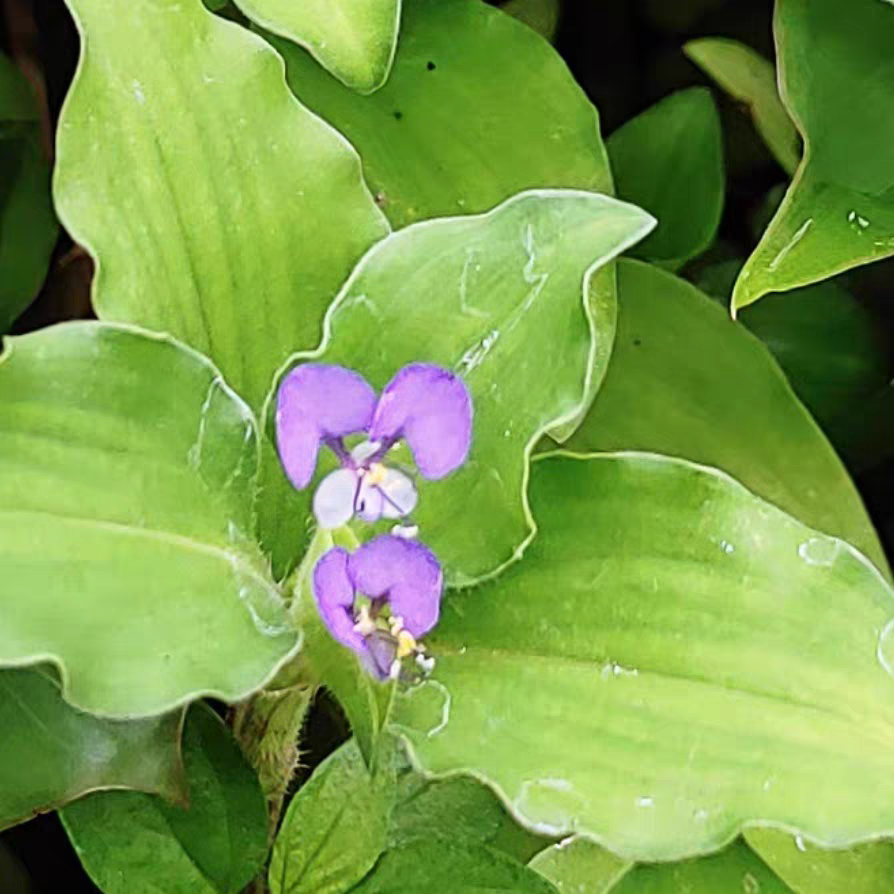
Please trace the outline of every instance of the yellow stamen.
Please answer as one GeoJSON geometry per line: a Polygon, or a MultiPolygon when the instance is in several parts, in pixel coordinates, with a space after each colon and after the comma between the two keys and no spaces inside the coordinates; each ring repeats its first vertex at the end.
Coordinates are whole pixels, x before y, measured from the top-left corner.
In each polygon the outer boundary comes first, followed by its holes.
{"type": "Polygon", "coordinates": [[[388,470],[382,463],[372,463],[366,475],[366,480],[370,486],[374,486],[381,485],[386,479],[388,470]]]}
{"type": "Polygon", "coordinates": [[[415,638],[406,630],[401,630],[397,636],[397,648],[396,655],[397,659],[402,659],[411,655],[417,650],[417,644],[415,638]]]}

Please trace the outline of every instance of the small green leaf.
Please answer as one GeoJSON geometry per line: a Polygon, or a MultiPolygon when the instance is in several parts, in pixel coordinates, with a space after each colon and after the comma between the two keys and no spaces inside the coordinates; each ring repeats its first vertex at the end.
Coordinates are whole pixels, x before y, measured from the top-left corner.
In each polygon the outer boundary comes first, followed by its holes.
{"type": "MultiPolygon", "coordinates": [[[[590,274],[647,233],[654,221],[639,209],[596,194],[570,191],[539,191],[519,195],[486,215],[423,222],[393,234],[367,254],[329,310],[324,341],[316,353],[296,355],[292,362],[314,360],[356,368],[379,390],[403,365],[420,360],[439,364],[462,375],[472,394],[475,416],[472,449],[466,465],[444,481],[419,482],[421,499],[414,516],[453,583],[468,584],[516,558],[533,531],[524,496],[528,453],[545,430],[578,415],[593,376],[600,377],[609,357],[614,330],[614,302],[595,300],[588,288],[590,274]],[[467,525],[469,516],[488,520],[484,526],[467,525]]],[[[304,519],[288,520],[300,529],[304,519]]]]}
{"type": "Polygon", "coordinates": [[[790,890],[743,842],[737,842],[718,854],[673,864],[641,865],[635,867],[610,889],[613,894],[715,894],[790,894],[790,890]]]}
{"type": "Polygon", "coordinates": [[[560,894],[608,894],[614,884],[628,872],[633,864],[616,856],[593,842],[582,838],[572,838],[558,843],[540,852],[528,865],[553,883],[560,894]]]}
{"type": "Polygon", "coordinates": [[[724,38],[703,38],[688,42],[684,47],[685,54],[734,99],[748,107],[757,130],[776,159],[787,173],[793,174],[801,158],[801,139],[778,93],[775,66],[750,47],[737,41],[724,38]]]}
{"type": "Polygon", "coordinates": [[[172,806],[153,796],[120,792],[95,794],[60,811],[63,824],[88,874],[106,894],[156,894],[161,891],[183,894],[238,894],[261,869],[267,852],[267,822],[265,801],[257,781],[220,719],[206,706],[196,706],[189,712],[184,739],[184,754],[190,790],[189,809],[172,806]]]}
{"type": "Polygon", "coordinates": [[[655,231],[631,252],[637,256],[675,267],[702,253],[714,240],[722,213],[725,191],[720,122],[716,107],[708,89],[696,87],[673,94],[625,124],[608,138],[607,148],[619,196],[644,208],[659,219],[655,231]]]}
{"type": "Polygon", "coordinates": [[[352,890],[373,866],[385,847],[388,823],[395,795],[393,776],[386,767],[379,773],[371,775],[357,745],[352,739],[321,764],[292,800],[275,844],[269,872],[269,883],[272,894],[339,894],[352,890]]]}
{"type": "Polygon", "coordinates": [[[64,697],[81,708],[102,715],[139,716],[160,713],[204,693],[235,701],[262,685],[296,646],[297,636],[290,626],[280,596],[250,535],[259,445],[254,417],[204,358],[166,338],[108,324],[72,322],[8,341],[0,366],[0,451],[5,459],[0,481],[0,614],[0,665],[54,661],[62,670],[64,697]]]}
{"type": "Polygon", "coordinates": [[[474,843],[452,843],[444,838],[436,841],[418,840],[386,852],[370,875],[362,883],[352,890],[353,894],[430,894],[434,889],[440,894],[544,894],[556,894],[556,890],[546,879],[499,851],[474,843]]]}
{"type": "Polygon", "coordinates": [[[482,845],[500,851],[517,860],[524,860],[539,852],[551,840],[524,830],[514,821],[496,795],[480,781],[470,776],[454,776],[444,779],[429,779],[409,769],[399,777],[397,804],[393,813],[388,842],[389,848],[399,848],[416,841],[446,840],[451,845],[469,844],[482,845]]]}
{"type": "Polygon", "coordinates": [[[179,749],[181,718],[180,713],[137,721],[117,722],[104,720],[76,711],[62,700],[58,683],[48,669],[6,670],[0,672],[0,777],[0,829],[60,806],[93,790],[127,788],[159,794],[170,800],[184,797],[184,781],[179,749]]]}
{"type": "Polygon", "coordinates": [[[894,5],[878,0],[854,0],[844,5],[837,0],[779,0],[776,9],[776,35],[780,64],[782,97],[805,140],[805,155],[786,198],[739,277],[733,297],[734,310],[755,302],[768,292],[787,290],[821,280],[850,268],[894,254],[894,177],[889,148],[894,142],[894,5]]]}
{"type": "Polygon", "coordinates": [[[348,87],[362,93],[370,93],[382,86],[388,76],[396,48],[402,0],[300,0],[236,0],[237,4],[248,17],[267,30],[306,47],[319,63],[348,87]]]}
{"type": "Polygon", "coordinates": [[[521,561],[475,591],[449,596],[427,646],[437,662],[432,677],[396,700],[394,722],[404,732],[422,771],[433,773],[471,772],[495,787],[521,821],[543,831],[593,836],[619,855],[635,860],[670,860],[718,848],[747,823],[783,824],[833,846],[869,838],[894,827],[894,784],[892,775],[894,592],[868,561],[845,543],[817,533],[749,492],[724,474],[683,461],[639,453],[582,457],[559,454],[538,460],[531,472],[531,506],[540,530],[521,561]]]}
{"type": "Polygon", "coordinates": [[[294,351],[317,344],[324,310],[362,253],[388,230],[362,180],[359,159],[342,137],[297,103],[283,82],[282,61],[259,37],[206,11],[200,0],[148,0],[111,7],[105,0],[69,0],[82,38],[83,56],[60,120],[55,188],[56,206],[67,229],[99,261],[94,296],[98,316],[170,333],[210,357],[237,391],[256,409],[269,387],[274,370],[294,351]]]}
{"type": "Polygon", "coordinates": [[[839,458],[792,391],[768,350],[713,302],[689,284],[662,271],[630,260],[619,264],[619,327],[609,371],[595,404],[569,446],[580,451],[642,450],[682,457],[724,470],[759,495],[812,527],[848,540],[868,555],[884,572],[887,568],[884,553],[857,492],[839,458]]]}
{"type": "Polygon", "coordinates": [[[798,894],[881,894],[889,889],[894,875],[894,843],[885,840],[842,851],[823,850],[803,840],[774,829],[751,829],[746,832],[746,839],[750,847],[798,894]]]}

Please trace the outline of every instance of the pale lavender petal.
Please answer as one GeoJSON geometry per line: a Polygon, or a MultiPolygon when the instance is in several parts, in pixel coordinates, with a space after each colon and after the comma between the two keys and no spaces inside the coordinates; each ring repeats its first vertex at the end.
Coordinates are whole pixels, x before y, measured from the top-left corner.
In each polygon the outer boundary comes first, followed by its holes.
{"type": "Polygon", "coordinates": [[[383,496],[378,486],[369,483],[369,476],[365,476],[361,481],[359,490],[354,508],[358,516],[365,522],[372,523],[379,520],[382,515],[384,501],[383,496]]]}
{"type": "Polygon", "coordinates": [[[354,629],[354,622],[353,608],[355,593],[349,574],[349,554],[345,549],[333,548],[323,555],[314,568],[313,577],[313,589],[319,612],[325,625],[333,637],[362,656],[366,654],[366,644],[363,636],[354,629]]]}
{"type": "Polygon", "coordinates": [[[277,397],[276,422],[277,441],[280,457],[286,472],[293,485],[299,489],[306,487],[314,474],[320,442],[328,437],[338,437],[367,430],[376,405],[375,392],[361,375],[341,366],[310,363],[296,367],[282,380],[277,397]]]}
{"type": "Polygon", "coordinates": [[[410,514],[416,506],[418,501],[418,494],[412,479],[399,470],[390,468],[386,470],[385,479],[379,487],[383,497],[382,516],[387,519],[398,519],[410,514]]]}
{"type": "Polygon", "coordinates": [[[369,432],[372,441],[389,441],[403,437],[412,450],[418,471],[426,478],[433,480],[443,477],[463,464],[470,450],[472,427],[472,403],[467,387],[460,378],[442,367],[426,364],[413,364],[403,367],[385,388],[377,405],[369,432]]]}
{"type": "Polygon", "coordinates": [[[354,515],[354,506],[359,484],[359,476],[354,469],[341,468],[332,472],[321,481],[314,495],[313,502],[313,513],[320,527],[327,530],[336,528],[348,523],[354,515]]]}
{"type": "Polygon", "coordinates": [[[433,628],[438,620],[443,581],[440,565],[431,551],[419,542],[384,535],[367,542],[348,557],[348,572],[357,590],[373,599],[384,598],[390,605],[393,613],[403,618],[405,628],[415,637],[420,637],[433,628]]]}

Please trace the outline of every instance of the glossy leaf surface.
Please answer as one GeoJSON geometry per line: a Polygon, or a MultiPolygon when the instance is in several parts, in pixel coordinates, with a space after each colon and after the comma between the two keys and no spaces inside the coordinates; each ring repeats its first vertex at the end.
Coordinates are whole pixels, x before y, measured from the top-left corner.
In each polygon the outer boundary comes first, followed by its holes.
{"type": "Polygon", "coordinates": [[[428,218],[486,211],[520,191],[538,187],[559,187],[611,192],[611,178],[599,132],[597,112],[573,79],[563,61],[544,40],[506,14],[477,0],[413,0],[405,4],[398,52],[387,84],[370,97],[359,96],[319,69],[306,54],[282,41],[274,41],[286,59],[288,82],[301,100],[346,135],[362,156],[365,174],[384,212],[396,228],[428,218]],[[470,96],[474,96],[475,114],[469,115],[470,96]]]}
{"type": "Polygon", "coordinates": [[[0,744],[0,828],[12,825],[98,789],[130,788],[159,794],[168,799],[183,799],[185,783],[179,749],[181,722],[179,713],[144,720],[123,722],[103,720],[77,711],[62,700],[57,681],[47,668],[28,670],[6,670],[0,673],[0,727],[4,732],[0,744]]]}
{"type": "Polygon", "coordinates": [[[318,351],[292,358],[339,364],[356,369],[380,390],[403,365],[420,361],[438,364],[461,375],[470,391],[474,408],[472,447],[467,464],[444,480],[429,482],[419,479],[420,501],[414,516],[453,583],[468,584],[512,560],[532,532],[524,496],[528,452],[546,429],[578,415],[593,377],[598,378],[607,363],[614,331],[614,304],[588,292],[590,274],[647,233],[654,222],[641,210],[604,196],[574,191],[539,191],[519,195],[486,215],[424,222],[391,235],[364,258],[329,311],[324,342],[318,351]],[[468,526],[469,515],[489,519],[486,528],[468,526]]]}
{"type": "Polygon", "coordinates": [[[845,850],[824,850],[800,838],[795,838],[780,831],[769,829],[752,829],[745,834],[748,843],[797,894],[835,894],[846,891],[850,894],[879,894],[887,889],[894,874],[894,842],[882,841],[845,850]]]}
{"type": "Polygon", "coordinates": [[[723,38],[703,38],[688,42],[684,48],[686,55],[733,98],[747,107],[761,136],[783,169],[791,175],[801,160],[801,142],[797,131],[779,96],[775,66],[750,47],[737,41],[723,38]]]}
{"type": "Polygon", "coordinates": [[[588,458],[560,455],[540,459],[531,472],[531,506],[540,529],[522,561],[479,589],[447,598],[439,627],[427,638],[437,663],[432,677],[397,700],[395,716],[423,770],[436,773],[473,772],[497,788],[519,818],[542,831],[591,835],[619,855],[638,860],[670,860],[718,848],[748,823],[781,823],[827,843],[842,845],[894,829],[894,813],[885,783],[890,767],[894,593],[870,563],[846,544],[813,531],[714,470],[651,454],[620,454],[588,458]]]}
{"type": "Polygon", "coordinates": [[[791,894],[790,889],[740,840],[718,854],[673,864],[641,865],[635,867],[610,889],[612,894],[722,894],[791,894]]]}
{"type": "Polygon", "coordinates": [[[652,213],[659,220],[655,231],[632,251],[637,256],[676,267],[705,250],[714,240],[722,212],[725,191],[720,121],[713,99],[705,88],[693,88],[675,93],[626,123],[609,138],[607,146],[618,195],[652,213]]]}
{"type": "Polygon", "coordinates": [[[267,822],[265,801],[257,780],[220,719],[204,705],[190,709],[184,737],[184,755],[191,797],[188,808],[169,805],[155,796],[118,792],[95,794],[61,811],[63,823],[85,869],[105,894],[153,894],[170,891],[179,894],[239,894],[261,868],[267,852],[267,822]]]}
{"type": "Polygon", "coordinates": [[[79,707],[103,715],[136,716],[160,713],[204,693],[235,701],[264,683],[297,645],[280,597],[250,536],[259,438],[252,415],[205,359],[166,338],[107,324],[73,322],[9,341],[0,366],[0,448],[5,464],[0,479],[0,612],[0,664],[27,664],[50,660],[61,667],[65,697],[79,707]]]}
{"type": "Polygon", "coordinates": [[[733,297],[733,308],[742,308],[772,291],[784,291],[824,279],[849,268],[894,254],[894,177],[889,148],[894,138],[894,53],[894,5],[883,0],[855,0],[844,5],[836,0],[780,0],[776,8],[776,30],[782,98],[805,139],[805,156],[785,199],[740,276],[733,297]]]}
{"type": "Polygon", "coordinates": [[[560,894],[607,894],[616,882],[630,870],[633,864],[616,856],[590,840],[578,838],[564,840],[540,852],[530,861],[529,866],[537,871],[554,884],[560,894]]]}
{"type": "Polygon", "coordinates": [[[578,451],[635,449],[681,457],[724,470],[760,496],[811,526],[850,541],[886,570],[883,550],[854,486],[831,446],[795,396],[768,350],[697,289],[671,275],[636,262],[623,261],[619,266],[619,327],[608,375],[593,407],[569,446],[578,451]]]}
{"type": "Polygon", "coordinates": [[[256,409],[268,388],[275,368],[293,351],[316,344],[324,311],[360,255],[388,229],[361,179],[359,159],[342,138],[296,102],[283,83],[282,62],[257,36],[208,12],[198,0],[153,0],[120,6],[97,0],[71,0],[70,6],[84,40],[85,52],[60,120],[55,188],[56,206],[68,230],[99,262],[93,297],[99,317],[171,333],[210,357],[235,389],[256,409]]]}
{"type": "Polygon", "coordinates": [[[237,0],[239,6],[248,17],[266,29],[306,47],[319,63],[350,88],[366,94],[379,88],[387,78],[397,42],[401,0],[302,0],[298,3],[288,0],[237,0]]]}

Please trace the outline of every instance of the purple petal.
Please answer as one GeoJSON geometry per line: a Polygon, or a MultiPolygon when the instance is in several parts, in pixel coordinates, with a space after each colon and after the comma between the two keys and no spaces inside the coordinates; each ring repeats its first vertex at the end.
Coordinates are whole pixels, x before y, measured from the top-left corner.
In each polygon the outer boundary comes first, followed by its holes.
{"type": "Polygon", "coordinates": [[[335,639],[362,656],[366,654],[366,644],[363,636],[354,629],[353,605],[355,594],[349,574],[349,554],[345,549],[333,548],[323,555],[314,568],[313,577],[313,589],[319,612],[324,624],[335,639]]]}
{"type": "Polygon", "coordinates": [[[441,568],[433,553],[422,544],[384,534],[364,544],[348,557],[348,572],[356,590],[374,599],[386,598],[394,614],[403,618],[405,628],[415,637],[420,637],[433,628],[438,620],[443,581],[441,568]]]}
{"type": "Polygon", "coordinates": [[[277,396],[276,422],[277,440],[280,457],[288,477],[296,488],[301,489],[308,485],[315,470],[319,445],[325,438],[342,436],[366,430],[370,424],[376,404],[375,392],[362,376],[351,370],[336,365],[304,364],[293,369],[282,381],[277,396]]]}
{"type": "Polygon", "coordinates": [[[430,364],[413,364],[403,367],[385,388],[377,405],[369,432],[372,441],[391,441],[403,436],[413,453],[417,468],[424,477],[431,480],[442,478],[465,462],[470,448],[472,427],[472,407],[470,395],[463,381],[447,370],[430,364]]]}

